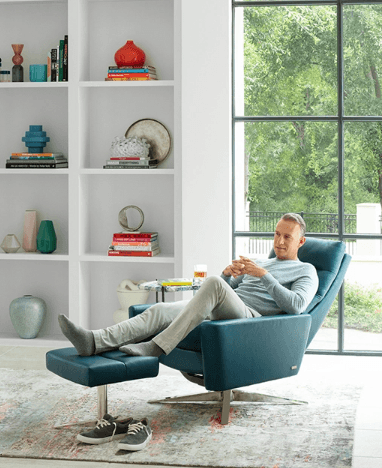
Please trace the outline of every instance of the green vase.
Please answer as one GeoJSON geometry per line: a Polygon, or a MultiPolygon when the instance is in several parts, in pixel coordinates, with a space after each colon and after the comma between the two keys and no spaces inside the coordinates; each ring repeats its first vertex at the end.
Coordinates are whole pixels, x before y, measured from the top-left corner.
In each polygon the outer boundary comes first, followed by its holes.
{"type": "Polygon", "coordinates": [[[36,241],[37,243],[37,250],[43,253],[51,253],[56,250],[57,244],[57,239],[52,220],[44,220],[41,221],[36,241]]]}

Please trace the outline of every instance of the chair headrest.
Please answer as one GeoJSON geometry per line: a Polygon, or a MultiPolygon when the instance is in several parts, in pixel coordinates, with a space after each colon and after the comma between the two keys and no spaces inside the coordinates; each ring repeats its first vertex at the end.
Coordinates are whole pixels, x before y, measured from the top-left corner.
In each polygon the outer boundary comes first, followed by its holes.
{"type": "MultiPolygon", "coordinates": [[[[298,257],[300,261],[310,263],[316,268],[319,280],[319,285],[315,296],[305,312],[306,313],[310,311],[325,296],[336,276],[340,267],[345,251],[345,243],[338,241],[332,241],[314,238],[306,238],[305,245],[301,246],[298,252],[298,257]]],[[[269,257],[274,257],[275,255],[273,249],[269,257]]]]}

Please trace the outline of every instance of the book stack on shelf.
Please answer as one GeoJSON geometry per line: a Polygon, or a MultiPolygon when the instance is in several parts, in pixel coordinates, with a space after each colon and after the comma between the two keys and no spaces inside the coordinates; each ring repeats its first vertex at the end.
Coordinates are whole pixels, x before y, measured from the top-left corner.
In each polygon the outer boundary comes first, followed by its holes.
{"type": "Polygon", "coordinates": [[[112,243],[109,247],[108,256],[129,256],[152,257],[160,253],[160,251],[157,232],[126,232],[114,233],[112,243]]]}
{"type": "Polygon", "coordinates": [[[64,35],[64,39],[60,40],[56,48],[52,48],[48,57],[48,81],[53,82],[63,82],[68,81],[68,35],[64,35]]]}
{"type": "Polygon", "coordinates": [[[43,169],[66,168],[68,167],[68,161],[62,153],[34,153],[23,152],[19,153],[12,153],[9,159],[6,160],[6,168],[19,169],[43,169]]]}
{"type": "Polygon", "coordinates": [[[108,71],[107,78],[105,78],[105,81],[141,81],[158,80],[155,67],[147,65],[142,66],[144,67],[128,67],[120,68],[116,66],[109,66],[108,71]]]}
{"type": "Polygon", "coordinates": [[[106,163],[103,167],[105,169],[149,169],[158,167],[158,163],[157,159],[152,159],[149,157],[122,157],[112,156],[106,163]]]}

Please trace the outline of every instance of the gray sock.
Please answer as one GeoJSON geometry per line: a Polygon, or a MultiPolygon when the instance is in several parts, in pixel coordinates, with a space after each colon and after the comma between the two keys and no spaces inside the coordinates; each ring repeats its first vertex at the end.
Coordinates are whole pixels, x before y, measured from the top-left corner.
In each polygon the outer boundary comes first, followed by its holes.
{"type": "Polygon", "coordinates": [[[95,345],[94,336],[92,332],[81,327],[76,325],[72,322],[64,315],[59,315],[58,320],[60,326],[63,333],[69,341],[73,344],[77,351],[79,355],[84,356],[89,356],[95,353],[95,345]]]}
{"type": "Polygon", "coordinates": [[[165,353],[155,342],[151,340],[151,341],[133,344],[129,344],[121,347],[118,349],[128,355],[141,356],[149,356],[158,357],[165,353]]]}

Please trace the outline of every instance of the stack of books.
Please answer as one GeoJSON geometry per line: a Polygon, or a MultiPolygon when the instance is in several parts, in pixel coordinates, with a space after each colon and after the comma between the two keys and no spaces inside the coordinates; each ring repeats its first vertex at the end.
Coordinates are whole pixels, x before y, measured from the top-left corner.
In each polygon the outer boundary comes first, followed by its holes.
{"type": "Polygon", "coordinates": [[[57,47],[51,49],[47,59],[48,71],[48,76],[47,81],[51,82],[55,82],[68,81],[68,35],[64,35],[64,39],[59,40],[57,47]]]}
{"type": "Polygon", "coordinates": [[[157,232],[137,232],[128,232],[114,233],[112,243],[109,247],[108,252],[108,256],[129,256],[152,257],[160,253],[160,251],[157,232]]]}
{"type": "Polygon", "coordinates": [[[193,285],[193,281],[192,279],[184,278],[174,278],[170,279],[162,279],[158,280],[158,284],[162,286],[191,286],[193,285]]]}
{"type": "Polygon", "coordinates": [[[157,159],[152,159],[149,157],[111,157],[102,168],[107,169],[148,169],[155,168],[159,165],[157,159]]]}
{"type": "Polygon", "coordinates": [[[12,153],[9,159],[6,160],[6,168],[19,169],[31,169],[29,168],[41,169],[68,168],[68,161],[62,153],[34,153],[22,152],[20,153],[12,153]]]}
{"type": "Polygon", "coordinates": [[[141,81],[158,80],[155,67],[146,65],[143,67],[133,67],[119,68],[116,66],[109,66],[108,71],[107,78],[105,78],[105,81],[141,81]]]}

